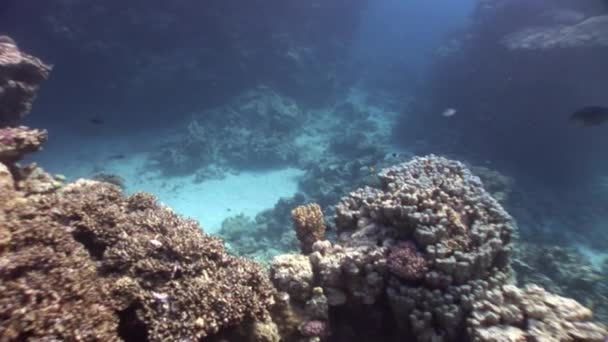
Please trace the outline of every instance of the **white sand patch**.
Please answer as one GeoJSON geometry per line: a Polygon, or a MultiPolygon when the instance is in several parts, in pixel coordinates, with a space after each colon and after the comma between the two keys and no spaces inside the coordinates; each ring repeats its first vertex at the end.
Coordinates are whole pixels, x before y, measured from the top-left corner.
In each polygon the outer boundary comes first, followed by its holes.
{"type": "Polygon", "coordinates": [[[172,208],[175,212],[198,221],[207,233],[217,232],[225,218],[241,213],[253,217],[263,210],[272,208],[281,197],[290,197],[297,192],[298,178],[304,174],[302,170],[291,168],[259,172],[242,172],[237,175],[229,175],[221,180],[210,180],[199,183],[193,182],[194,176],[172,177],[164,177],[146,170],[147,153],[124,154],[122,159],[112,160],[111,156],[115,156],[127,150],[122,142],[114,141],[101,143],[97,141],[89,141],[69,146],[56,144],[40,154],[36,160],[42,166],[50,172],[65,175],[70,182],[78,178],[90,178],[95,172],[101,172],[118,175],[124,179],[127,193],[142,191],[155,195],[160,202],[172,208]]]}

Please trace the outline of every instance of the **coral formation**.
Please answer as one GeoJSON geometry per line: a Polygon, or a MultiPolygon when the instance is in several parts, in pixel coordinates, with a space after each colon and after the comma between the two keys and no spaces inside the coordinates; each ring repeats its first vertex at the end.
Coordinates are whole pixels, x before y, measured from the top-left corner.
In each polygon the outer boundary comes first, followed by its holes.
{"type": "Polygon", "coordinates": [[[290,217],[291,210],[296,206],[303,204],[305,200],[302,194],[296,194],[291,198],[279,200],[272,209],[266,210],[260,213],[253,219],[241,214],[230,217],[225,219],[220,230],[217,235],[222,238],[225,242],[227,250],[232,253],[241,256],[251,258],[265,265],[269,265],[274,257],[281,254],[294,252],[299,250],[299,243],[295,235],[295,231],[291,229],[292,223],[290,217]]]}
{"type": "Polygon", "coordinates": [[[203,235],[200,228],[194,221],[182,219],[166,207],[159,206],[151,195],[138,193],[123,199],[118,188],[110,184],[81,180],[60,189],[61,197],[56,207],[55,217],[73,230],[74,238],[85,245],[91,256],[98,262],[100,272],[115,284],[112,288],[114,301],[121,312],[134,312],[132,319],[145,328],[145,332],[150,340],[183,339],[196,339],[214,334],[224,328],[236,325],[247,318],[262,318],[266,308],[272,303],[272,289],[260,268],[252,262],[225,254],[219,239],[203,235]]]}
{"type": "MultiPolygon", "coordinates": [[[[0,167],[0,281],[0,340],[123,340],[132,341],[197,340],[229,330],[242,324],[266,320],[275,292],[266,275],[256,263],[226,254],[219,239],[204,234],[196,222],[182,218],[158,203],[152,195],[138,193],[125,197],[117,186],[104,182],[82,179],[64,186],[62,177],[49,175],[35,165],[21,166],[15,163],[24,153],[38,150],[47,133],[22,127],[1,128],[2,137],[0,167]]],[[[2,79],[15,70],[0,68],[2,79]]]]}
{"type": "Polygon", "coordinates": [[[30,110],[37,90],[40,83],[48,77],[51,67],[47,65],[40,60],[21,51],[13,40],[6,36],[0,36],[0,126],[12,125],[25,116],[30,110]]]}
{"type": "Polygon", "coordinates": [[[118,340],[117,332],[118,320],[109,301],[109,283],[97,276],[96,266],[84,247],[74,239],[70,231],[63,225],[52,218],[54,200],[46,196],[19,191],[16,183],[6,165],[0,163],[0,293],[0,341],[46,340],[84,340],[113,341],[118,340]]]}
{"type": "MultiPolygon", "coordinates": [[[[496,330],[502,328],[489,325],[502,323],[500,319],[480,322],[487,302],[493,303],[495,295],[516,288],[510,285],[511,236],[514,231],[513,221],[496,200],[485,191],[479,178],[475,176],[461,163],[432,155],[418,158],[380,171],[381,188],[363,188],[353,192],[336,206],[337,242],[319,241],[314,244],[309,258],[314,275],[312,286],[321,287],[316,296],[324,295],[329,315],[324,318],[311,317],[311,311],[300,304],[302,298],[292,303],[306,311],[304,322],[319,320],[326,327],[331,328],[332,339],[377,331],[375,338],[407,337],[417,341],[457,341],[465,336],[469,339],[481,339],[485,328],[496,330]],[[336,317],[347,306],[351,316],[350,332],[345,331],[336,317]],[[368,324],[360,329],[355,322],[367,320],[368,324]],[[374,320],[379,326],[369,324],[371,317],[381,317],[374,320]]],[[[519,319],[513,327],[504,329],[516,333],[518,328],[523,336],[542,336],[537,326],[558,323],[572,336],[584,337],[589,341],[601,341],[600,334],[606,332],[602,326],[590,322],[590,315],[566,316],[539,310],[534,318],[519,319]]],[[[292,284],[302,277],[283,258],[274,265],[273,281],[283,291],[297,287],[292,284]]],[[[523,292],[535,299],[540,296],[535,288],[524,288],[523,292]]],[[[511,306],[526,305],[506,301],[503,310],[508,310],[511,306]]],[[[555,297],[547,295],[546,303],[555,302],[555,297]]],[[[551,335],[562,341],[570,340],[559,335],[551,335]]],[[[298,259],[298,264],[306,264],[298,259]]]]}
{"type": "Polygon", "coordinates": [[[522,283],[531,283],[539,285],[551,292],[556,294],[573,298],[593,309],[595,318],[604,323],[608,323],[608,308],[601,304],[608,300],[608,289],[604,284],[608,273],[592,265],[590,261],[575,248],[543,244],[535,244],[521,241],[516,247],[512,264],[518,281],[522,283]]]}
{"type": "Polygon", "coordinates": [[[310,204],[299,206],[292,210],[291,214],[296,230],[296,235],[300,243],[301,249],[303,253],[307,254],[311,252],[312,246],[316,241],[323,240],[325,236],[326,227],[324,221],[323,213],[320,206],[315,203],[310,203],[310,204]]]}
{"type": "Polygon", "coordinates": [[[312,270],[312,266],[307,256],[296,254],[284,254],[274,258],[270,270],[270,278],[277,290],[287,293],[294,300],[305,302],[310,296],[312,289],[314,275],[312,270]]]}
{"type": "Polygon", "coordinates": [[[294,160],[296,156],[293,144],[294,133],[305,118],[304,113],[292,99],[280,95],[270,88],[261,86],[252,91],[245,92],[230,103],[207,111],[193,118],[187,126],[187,132],[174,139],[163,144],[158,151],[151,156],[151,164],[165,175],[186,174],[198,172],[198,177],[201,181],[205,175],[213,176],[219,173],[218,169],[225,172],[235,168],[240,169],[285,164],[294,160]]]}
{"type": "Polygon", "coordinates": [[[17,127],[6,127],[0,128],[0,162],[7,163],[14,162],[22,158],[25,154],[38,151],[47,138],[47,132],[43,130],[30,129],[23,126],[17,127]]]}
{"type": "Polygon", "coordinates": [[[603,327],[589,322],[592,317],[592,312],[574,300],[549,293],[539,286],[529,285],[521,289],[512,285],[507,285],[491,290],[483,300],[474,303],[473,313],[468,320],[468,332],[472,340],[481,342],[502,340],[509,341],[602,341],[606,338],[607,331],[603,327]]]}
{"type": "Polygon", "coordinates": [[[413,281],[423,279],[428,269],[428,264],[423,254],[418,251],[416,246],[413,242],[408,240],[399,242],[391,247],[387,259],[388,269],[394,274],[403,279],[413,281]]]}

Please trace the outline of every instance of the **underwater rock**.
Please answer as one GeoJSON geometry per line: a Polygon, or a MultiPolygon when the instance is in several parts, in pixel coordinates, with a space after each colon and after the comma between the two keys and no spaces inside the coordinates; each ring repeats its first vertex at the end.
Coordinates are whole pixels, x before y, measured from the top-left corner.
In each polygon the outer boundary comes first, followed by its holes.
{"type": "Polygon", "coordinates": [[[311,295],[313,280],[313,273],[311,264],[307,256],[295,254],[284,254],[274,258],[269,272],[270,278],[277,290],[285,292],[294,300],[305,302],[311,295]]]}
{"type": "Polygon", "coordinates": [[[43,144],[47,139],[47,132],[44,130],[31,129],[24,126],[17,127],[8,127],[0,128],[0,162],[7,163],[11,163],[20,160],[25,154],[35,152],[41,149],[43,144]]]}
{"type": "Polygon", "coordinates": [[[246,322],[265,321],[276,291],[259,265],[252,261],[227,255],[219,239],[206,235],[195,221],[182,218],[166,207],[159,205],[152,195],[137,193],[124,198],[120,188],[110,183],[82,179],[64,186],[62,177],[49,175],[36,165],[21,166],[15,163],[23,153],[38,150],[46,138],[46,132],[17,127],[0,129],[2,139],[0,165],[0,292],[0,340],[63,340],[142,341],[197,340],[223,332],[246,322]]]}
{"type": "Polygon", "coordinates": [[[502,42],[511,50],[521,49],[539,49],[562,48],[587,47],[600,46],[608,46],[608,15],[589,18],[581,22],[568,26],[564,26],[533,28],[526,29],[507,35],[502,42]]]}
{"type": "Polygon", "coordinates": [[[21,51],[17,46],[13,40],[5,36],[0,36],[0,127],[8,125],[12,125],[29,113],[39,85],[43,81],[48,77],[51,67],[47,65],[37,58],[29,55],[21,51]]]}
{"type": "Polygon", "coordinates": [[[486,294],[486,298],[474,303],[473,315],[468,320],[468,331],[473,341],[498,341],[497,336],[517,336],[527,341],[594,341],[601,342],[606,338],[607,330],[600,326],[590,322],[592,315],[591,311],[574,300],[549,293],[539,286],[529,285],[521,289],[511,285],[505,285],[486,294]]]}

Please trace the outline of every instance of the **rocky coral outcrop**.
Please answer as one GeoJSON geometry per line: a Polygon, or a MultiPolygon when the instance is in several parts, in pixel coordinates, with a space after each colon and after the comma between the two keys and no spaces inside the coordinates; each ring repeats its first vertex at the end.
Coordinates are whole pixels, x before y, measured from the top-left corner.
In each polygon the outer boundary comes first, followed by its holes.
{"type": "MultiPolygon", "coordinates": [[[[247,326],[258,327],[255,323],[268,321],[268,310],[273,303],[275,291],[262,269],[254,262],[227,254],[219,239],[206,235],[195,221],[182,218],[168,208],[158,204],[152,195],[138,193],[125,197],[118,186],[105,182],[81,180],[65,185],[61,177],[49,175],[36,165],[21,166],[15,163],[24,153],[38,150],[46,138],[46,132],[20,126],[13,128],[0,128],[0,292],[0,341],[40,340],[135,341],[198,340],[209,336],[247,326]]],[[[25,78],[36,60],[11,50],[6,52],[6,40],[0,39],[0,73],[3,78],[7,70],[25,78]],[[7,65],[15,65],[15,69],[1,69],[7,65]]],[[[25,113],[0,102],[0,109],[10,111],[15,119],[25,113]]],[[[35,87],[32,83],[28,90],[33,92],[24,101],[31,101],[35,87]]],[[[264,336],[272,336],[272,328],[267,334],[256,328],[264,336]]]]}
{"type": "Polygon", "coordinates": [[[22,158],[25,154],[38,151],[42,148],[42,144],[47,140],[47,132],[44,130],[30,129],[23,126],[17,127],[8,127],[0,128],[0,162],[7,163],[14,162],[22,158]]]}
{"type": "MultiPolygon", "coordinates": [[[[502,327],[483,325],[479,330],[474,324],[481,314],[480,303],[490,300],[504,289],[512,289],[510,259],[512,248],[511,237],[514,232],[513,221],[497,201],[484,190],[481,180],[475,176],[461,163],[432,155],[427,157],[417,157],[406,163],[382,170],[379,175],[381,187],[359,189],[343,199],[336,207],[336,225],[339,235],[336,242],[320,241],[314,244],[309,259],[313,267],[315,285],[320,287],[328,305],[329,319],[308,317],[305,322],[316,322],[310,327],[335,327],[331,312],[339,312],[345,306],[354,320],[364,322],[375,317],[378,322],[394,322],[392,327],[376,327],[377,339],[392,336],[407,337],[417,341],[458,341],[465,336],[469,339],[480,339],[490,331],[498,332],[502,327]]],[[[588,341],[601,341],[597,336],[606,329],[589,321],[591,316],[583,315],[566,317],[538,310],[537,321],[521,319],[503,330],[518,336],[542,336],[534,322],[559,322],[569,329],[569,336],[586,336],[588,341]]],[[[292,267],[277,261],[273,281],[277,284],[297,282],[298,275],[280,269],[292,267]]],[[[535,288],[525,288],[532,296],[542,290],[535,288]]],[[[499,308],[506,311],[511,303],[503,302],[499,308]]],[[[364,331],[351,326],[354,336],[364,331]]],[[[570,341],[560,335],[550,335],[561,341],[570,341]]],[[[371,330],[375,328],[368,323],[364,329],[371,330]]],[[[344,333],[337,328],[334,333],[344,333]]]]}
{"type": "Polygon", "coordinates": [[[475,303],[473,313],[468,322],[468,330],[473,341],[592,341],[603,341],[606,337],[607,331],[602,327],[589,322],[592,317],[592,312],[574,300],[549,293],[539,286],[529,285],[521,289],[511,285],[506,285],[486,293],[485,298],[475,303]]]}
{"type": "Polygon", "coordinates": [[[109,283],[98,277],[95,263],[90,257],[87,251],[60,222],[53,221],[52,214],[55,201],[45,195],[30,194],[17,190],[17,185],[6,165],[0,163],[0,293],[0,341],[48,340],[80,340],[115,341],[119,339],[117,332],[119,321],[114,312],[109,299],[109,283]]]}
{"type": "Polygon", "coordinates": [[[51,67],[47,65],[37,58],[29,55],[21,51],[13,40],[6,36],[0,36],[0,127],[2,126],[15,124],[18,120],[24,117],[30,110],[37,90],[40,83],[48,77],[51,67]]]}
{"type": "Polygon", "coordinates": [[[56,216],[88,250],[92,258],[98,262],[100,272],[114,283],[112,297],[121,312],[132,312],[134,324],[145,327],[144,331],[150,340],[185,339],[197,339],[214,334],[224,328],[237,325],[246,319],[262,318],[267,307],[272,304],[273,289],[261,270],[255,263],[240,258],[226,255],[219,239],[204,235],[196,222],[179,217],[168,208],[158,205],[155,198],[149,194],[138,193],[125,198],[121,196],[119,188],[106,183],[82,180],[61,188],[56,216]]]}

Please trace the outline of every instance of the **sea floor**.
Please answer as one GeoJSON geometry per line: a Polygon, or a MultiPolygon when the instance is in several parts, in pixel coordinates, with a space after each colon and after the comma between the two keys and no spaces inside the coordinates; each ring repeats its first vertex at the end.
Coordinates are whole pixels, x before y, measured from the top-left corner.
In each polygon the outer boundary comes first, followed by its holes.
{"type": "Polygon", "coordinates": [[[206,232],[213,233],[219,230],[224,219],[241,213],[253,217],[261,211],[272,208],[281,197],[289,197],[296,193],[299,178],[305,171],[293,168],[276,169],[264,171],[249,171],[236,174],[227,174],[224,179],[195,182],[193,176],[164,177],[146,168],[147,152],[132,150],[145,141],[146,137],[99,137],[83,139],[62,137],[55,137],[51,134],[49,141],[42,152],[37,154],[34,161],[51,173],[64,175],[69,182],[79,178],[89,178],[99,172],[118,175],[124,179],[126,194],[143,191],[156,195],[160,202],[170,207],[178,213],[198,221],[206,232]],[[121,159],[115,159],[119,154],[121,159]]]}

